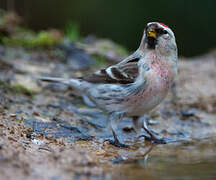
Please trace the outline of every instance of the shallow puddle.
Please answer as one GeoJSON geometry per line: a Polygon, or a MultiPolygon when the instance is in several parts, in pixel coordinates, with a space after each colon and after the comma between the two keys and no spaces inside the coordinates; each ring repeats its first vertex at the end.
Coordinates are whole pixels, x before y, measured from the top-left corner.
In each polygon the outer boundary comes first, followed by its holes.
{"type": "Polygon", "coordinates": [[[157,179],[166,180],[181,180],[185,179],[190,180],[212,180],[216,179],[216,142],[210,139],[199,142],[192,142],[184,144],[178,145],[171,144],[169,145],[162,145],[153,147],[151,151],[144,157],[139,157],[136,159],[128,159],[121,162],[115,169],[112,174],[112,179],[138,179],[159,180],[157,179]]]}

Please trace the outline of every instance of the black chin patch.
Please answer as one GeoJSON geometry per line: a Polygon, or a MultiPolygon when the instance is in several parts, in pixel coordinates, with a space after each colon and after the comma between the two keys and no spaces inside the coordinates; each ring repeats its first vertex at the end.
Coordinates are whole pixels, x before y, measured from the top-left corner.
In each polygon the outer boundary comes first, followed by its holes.
{"type": "Polygon", "coordinates": [[[147,40],[147,45],[149,46],[146,46],[150,49],[155,49],[156,43],[157,45],[157,40],[153,37],[148,37],[147,40]]]}

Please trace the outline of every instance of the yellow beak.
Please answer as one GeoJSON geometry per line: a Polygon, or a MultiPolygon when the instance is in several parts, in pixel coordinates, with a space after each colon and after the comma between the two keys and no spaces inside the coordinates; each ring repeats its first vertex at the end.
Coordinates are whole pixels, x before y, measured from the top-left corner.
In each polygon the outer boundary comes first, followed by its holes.
{"type": "Polygon", "coordinates": [[[151,37],[156,38],[156,32],[154,31],[148,31],[147,34],[148,37],[151,37]]]}

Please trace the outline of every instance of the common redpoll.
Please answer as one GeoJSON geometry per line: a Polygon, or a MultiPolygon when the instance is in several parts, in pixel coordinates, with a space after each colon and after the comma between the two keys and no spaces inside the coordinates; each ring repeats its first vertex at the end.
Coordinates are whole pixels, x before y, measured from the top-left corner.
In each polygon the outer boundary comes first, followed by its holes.
{"type": "Polygon", "coordinates": [[[120,143],[116,134],[117,124],[121,121],[123,117],[131,117],[136,131],[138,132],[143,128],[149,135],[149,139],[157,143],[165,143],[164,139],[157,139],[155,135],[149,130],[143,121],[139,117],[147,113],[157,106],[166,96],[177,74],[177,47],[174,34],[168,26],[158,22],[151,22],[145,27],[143,36],[139,48],[131,55],[119,63],[98,71],[90,75],[87,75],[81,78],[75,78],[69,79],[45,77],[40,78],[41,80],[46,81],[58,82],[66,84],[77,90],[88,97],[95,105],[109,114],[108,120],[111,124],[111,127],[114,139],[113,144],[119,147],[125,147],[125,145],[120,143]]]}

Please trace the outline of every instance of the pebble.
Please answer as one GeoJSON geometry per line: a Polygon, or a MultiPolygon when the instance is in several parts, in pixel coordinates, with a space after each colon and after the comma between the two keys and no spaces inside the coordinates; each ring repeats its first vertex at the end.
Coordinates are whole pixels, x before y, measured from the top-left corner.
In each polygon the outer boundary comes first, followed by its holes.
{"type": "Polygon", "coordinates": [[[14,117],[13,118],[17,117],[17,114],[10,114],[10,117],[14,117]]]}

